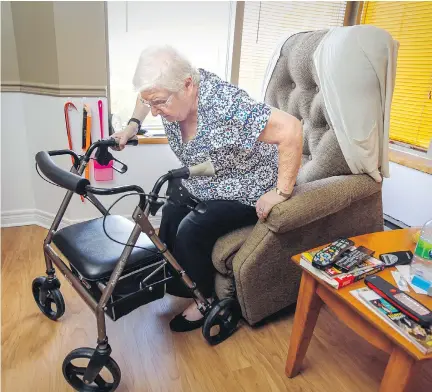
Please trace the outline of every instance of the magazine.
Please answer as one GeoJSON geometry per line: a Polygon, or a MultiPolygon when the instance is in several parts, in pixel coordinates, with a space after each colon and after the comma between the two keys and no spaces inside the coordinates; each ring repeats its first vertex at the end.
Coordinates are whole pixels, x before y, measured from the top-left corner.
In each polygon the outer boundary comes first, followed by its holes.
{"type": "Polygon", "coordinates": [[[432,326],[426,328],[421,326],[417,323],[401,312],[387,301],[372,290],[366,287],[360,289],[351,291],[351,294],[376,314],[401,335],[405,337],[417,347],[422,353],[426,354],[432,352],[432,326]]]}
{"type": "MultiPolygon", "coordinates": [[[[318,252],[305,252],[301,254],[300,265],[301,266],[306,269],[314,275],[324,281],[335,289],[339,289],[362,279],[367,276],[381,271],[385,268],[385,264],[381,261],[371,256],[351,271],[347,273],[342,273],[337,267],[331,267],[324,271],[315,268],[312,264],[313,256],[318,252]]],[[[351,250],[356,248],[352,247],[351,250]]]]}

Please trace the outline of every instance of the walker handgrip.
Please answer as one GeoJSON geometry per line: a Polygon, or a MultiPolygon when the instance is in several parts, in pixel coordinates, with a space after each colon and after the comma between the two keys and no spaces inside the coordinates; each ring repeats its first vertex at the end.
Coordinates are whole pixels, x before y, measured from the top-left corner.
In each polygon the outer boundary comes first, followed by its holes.
{"type": "Polygon", "coordinates": [[[85,187],[91,183],[88,180],[68,171],[65,170],[56,165],[50,157],[47,151],[41,151],[37,153],[35,158],[38,166],[44,175],[50,180],[56,184],[64,188],[74,192],[83,196],[86,192],[85,187]]]}
{"type": "Polygon", "coordinates": [[[213,163],[209,160],[200,164],[189,167],[189,176],[191,177],[202,176],[207,177],[211,177],[215,175],[215,169],[213,163]]]}

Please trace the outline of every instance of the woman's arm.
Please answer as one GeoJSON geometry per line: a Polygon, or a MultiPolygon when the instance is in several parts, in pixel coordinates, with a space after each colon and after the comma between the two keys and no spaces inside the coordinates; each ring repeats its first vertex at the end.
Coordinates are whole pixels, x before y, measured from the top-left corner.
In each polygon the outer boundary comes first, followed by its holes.
{"type": "MultiPolygon", "coordinates": [[[[273,107],[268,123],[260,135],[259,140],[265,143],[274,144],[278,146],[279,159],[277,188],[282,192],[289,195],[292,193],[301,162],[303,138],[302,124],[297,118],[285,112],[273,107]]],[[[265,219],[273,206],[287,199],[279,194],[274,190],[265,194],[258,200],[256,208],[260,219],[265,219]]]]}
{"type": "MultiPolygon", "coordinates": [[[[118,140],[119,146],[119,150],[122,150],[125,146],[128,140],[135,136],[139,130],[137,122],[132,122],[127,126],[126,126],[124,130],[117,132],[111,136],[118,140]]],[[[143,104],[140,99],[140,95],[138,95],[132,117],[138,119],[142,123],[150,111],[150,108],[143,104]]]]}
{"type": "Polygon", "coordinates": [[[302,153],[302,126],[300,121],[295,117],[285,112],[278,109],[272,108],[272,112],[266,127],[265,127],[258,140],[270,144],[277,144],[279,155],[278,178],[277,188],[288,195],[292,192],[300,166],[302,153]]]}

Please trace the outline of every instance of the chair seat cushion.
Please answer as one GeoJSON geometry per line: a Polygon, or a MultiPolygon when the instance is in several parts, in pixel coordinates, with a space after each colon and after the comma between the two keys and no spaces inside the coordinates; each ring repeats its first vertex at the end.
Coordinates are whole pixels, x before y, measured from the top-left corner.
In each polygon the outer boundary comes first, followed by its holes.
{"type": "MultiPolygon", "coordinates": [[[[108,238],[103,229],[103,217],[68,226],[58,231],[53,237],[53,242],[68,260],[71,265],[86,279],[93,281],[99,280],[110,276],[125,246],[117,243],[108,238]]],[[[162,259],[161,255],[151,241],[145,234],[141,234],[136,245],[147,249],[134,248],[130,256],[124,271],[126,272],[162,259]]],[[[126,218],[118,215],[110,215],[106,217],[105,228],[109,236],[119,242],[126,243],[133,229],[134,224],[126,218]]]]}
{"type": "Polygon", "coordinates": [[[235,255],[249,236],[253,230],[254,226],[248,226],[233,231],[219,238],[216,243],[213,249],[212,254],[212,258],[213,264],[217,271],[224,275],[232,275],[232,271],[233,269],[232,265],[235,255]]]}

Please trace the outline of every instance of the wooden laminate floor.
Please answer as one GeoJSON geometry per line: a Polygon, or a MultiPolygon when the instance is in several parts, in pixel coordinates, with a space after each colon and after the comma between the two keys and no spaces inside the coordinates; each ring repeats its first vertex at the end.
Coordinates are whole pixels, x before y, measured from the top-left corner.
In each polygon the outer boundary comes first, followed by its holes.
{"type": "MultiPolygon", "coordinates": [[[[168,325],[170,318],[181,310],[187,301],[167,296],[141,308],[116,322],[107,321],[108,334],[114,357],[122,370],[122,380],[118,392],[173,391],[192,391],[196,392],[217,391],[241,391],[356,392],[377,391],[388,359],[387,355],[373,347],[335,319],[326,308],[322,311],[305,360],[303,372],[293,380],[284,376],[284,367],[294,314],[286,314],[258,328],[242,325],[239,331],[227,341],[216,347],[211,347],[206,344],[199,330],[184,334],[171,334],[168,325]]],[[[55,392],[72,391],[63,378],[61,367],[64,357],[72,350],[79,347],[94,347],[96,339],[96,324],[92,313],[64,279],[60,277],[67,311],[59,322],[52,322],[40,313],[31,295],[31,281],[44,273],[42,242],[47,230],[34,226],[26,227],[2,229],[2,392],[55,392]]],[[[408,391],[414,392],[432,392],[432,362],[421,367],[408,391]]]]}

